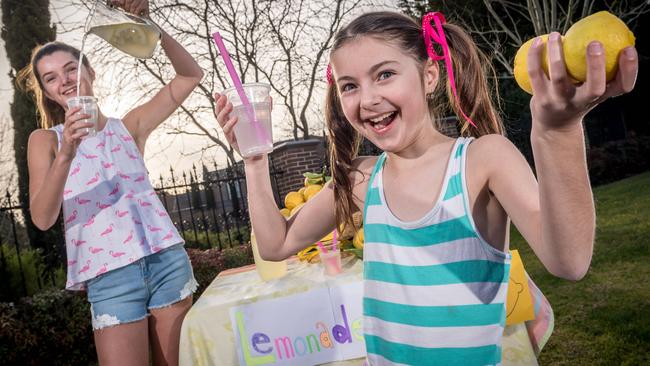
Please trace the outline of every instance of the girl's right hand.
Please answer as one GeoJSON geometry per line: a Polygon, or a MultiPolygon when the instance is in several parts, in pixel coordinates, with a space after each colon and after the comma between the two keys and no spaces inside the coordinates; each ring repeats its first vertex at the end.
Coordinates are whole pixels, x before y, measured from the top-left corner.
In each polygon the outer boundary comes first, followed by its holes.
{"type": "Polygon", "coordinates": [[[74,159],[77,149],[82,140],[88,133],[88,131],[83,129],[94,126],[92,122],[83,122],[91,116],[87,114],[79,113],[81,106],[67,109],[65,116],[65,120],[63,128],[63,136],[59,152],[66,160],[71,161],[74,159]]]}
{"type": "Polygon", "coordinates": [[[215,114],[218,122],[222,129],[229,144],[239,153],[239,150],[236,138],[234,132],[234,127],[238,120],[237,116],[231,117],[230,114],[233,110],[233,106],[224,94],[214,93],[215,102],[215,114]]]}

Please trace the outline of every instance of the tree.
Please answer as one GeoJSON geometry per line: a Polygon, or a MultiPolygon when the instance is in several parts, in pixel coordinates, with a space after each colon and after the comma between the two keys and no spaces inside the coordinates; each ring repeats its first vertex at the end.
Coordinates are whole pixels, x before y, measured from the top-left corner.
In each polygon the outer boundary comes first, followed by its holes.
{"type": "MultiPolygon", "coordinates": [[[[206,76],[191,98],[183,104],[172,119],[169,134],[205,136],[210,142],[200,150],[217,146],[225,152],[231,164],[236,162],[235,153],[222,136],[214,117],[213,92],[223,90],[232,84],[212,39],[212,33],[220,31],[236,68],[243,82],[264,82],[270,84],[273,92],[275,113],[274,129],[284,135],[289,134],[295,139],[308,138],[313,135],[320,135],[319,127],[323,120],[321,108],[325,85],[326,56],[335,33],[350,15],[380,1],[364,0],[338,0],[331,2],[322,2],[299,0],[232,0],[216,1],[194,0],[161,0],[150,3],[152,16],[171,35],[188,48],[206,72],[206,76]]],[[[117,55],[104,44],[91,37],[88,44],[93,62],[101,60],[103,70],[109,64],[121,70],[110,82],[113,88],[136,88],[144,98],[151,96],[169,77],[172,69],[167,58],[159,52],[151,59],[137,61],[126,56],[117,55]]],[[[70,6],[90,6],[91,2],[79,0],[66,0],[70,6]]],[[[77,31],[79,27],[69,26],[68,30],[77,31]]]]}
{"type": "MultiPolygon", "coordinates": [[[[13,82],[16,76],[16,72],[29,64],[32,49],[39,44],[54,40],[56,35],[56,28],[50,25],[49,0],[2,0],[2,28],[1,35],[5,42],[5,46],[11,69],[9,76],[13,82]]],[[[30,133],[38,127],[35,104],[31,98],[19,89],[15,88],[13,102],[11,106],[11,116],[14,123],[14,147],[15,161],[17,168],[18,196],[24,212],[25,221],[31,246],[44,249],[49,270],[60,261],[60,249],[52,250],[54,243],[61,243],[61,234],[60,225],[56,224],[50,232],[41,232],[33,225],[29,211],[28,186],[29,178],[28,174],[26,149],[30,133]]]]}

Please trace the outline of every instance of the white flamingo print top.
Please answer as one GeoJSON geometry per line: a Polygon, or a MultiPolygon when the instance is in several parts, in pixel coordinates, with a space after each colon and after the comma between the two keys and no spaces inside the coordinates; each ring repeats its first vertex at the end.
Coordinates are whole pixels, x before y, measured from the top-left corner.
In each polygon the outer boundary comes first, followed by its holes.
{"type": "MultiPolygon", "coordinates": [[[[85,288],[84,282],[101,274],[124,266],[143,257],[184,241],[177,231],[149,181],[144,161],[133,139],[120,119],[109,118],[104,129],[95,136],[86,138],[80,143],[64,188],[63,210],[68,264],[66,290],[81,290],[85,288]]],[[[62,123],[52,128],[57,134],[60,148],[63,128],[62,123]]]]}

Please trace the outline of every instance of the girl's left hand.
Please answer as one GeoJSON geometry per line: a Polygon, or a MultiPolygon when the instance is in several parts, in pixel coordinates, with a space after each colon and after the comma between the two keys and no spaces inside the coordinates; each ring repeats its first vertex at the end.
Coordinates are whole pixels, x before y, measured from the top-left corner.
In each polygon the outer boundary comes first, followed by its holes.
{"type": "Polygon", "coordinates": [[[545,129],[564,129],[580,123],[585,115],[598,104],[610,97],[617,96],[631,91],[635,84],[638,68],[638,56],[634,47],[628,47],[620,52],[618,62],[618,71],[614,79],[607,83],[605,69],[605,57],[603,47],[600,43],[595,41],[589,44],[587,51],[587,80],[580,85],[573,84],[567,72],[564,61],[560,33],[554,32],[549,35],[548,41],[549,77],[542,69],[542,52],[544,44],[539,37],[533,43],[528,54],[528,71],[532,85],[533,93],[530,103],[530,107],[534,126],[545,129]]]}
{"type": "Polygon", "coordinates": [[[111,0],[111,4],[114,6],[120,7],[129,13],[136,15],[136,16],[147,17],[149,16],[149,4],[148,0],[111,0]]]}

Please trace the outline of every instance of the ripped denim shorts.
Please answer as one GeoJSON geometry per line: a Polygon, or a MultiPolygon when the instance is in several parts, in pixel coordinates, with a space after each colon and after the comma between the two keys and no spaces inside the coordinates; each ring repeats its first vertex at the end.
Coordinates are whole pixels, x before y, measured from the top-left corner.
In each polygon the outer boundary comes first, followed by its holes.
{"type": "Polygon", "coordinates": [[[147,317],[150,309],[160,308],[171,305],[186,298],[196,291],[198,285],[194,277],[189,258],[182,244],[178,244],[151,255],[142,258],[126,266],[105,273],[86,282],[88,299],[91,305],[92,326],[95,331],[107,327],[141,320],[147,317]]]}

